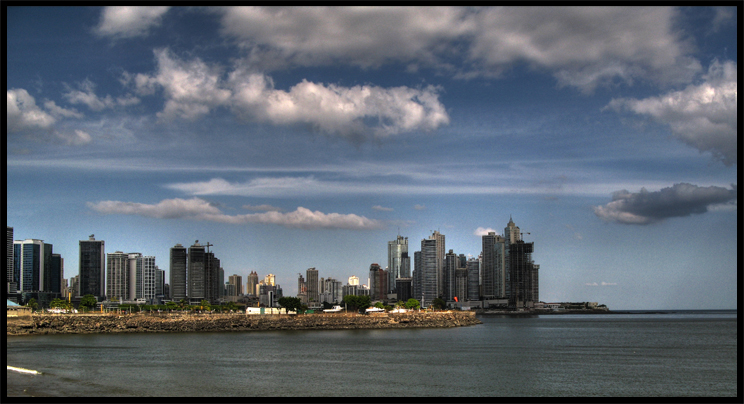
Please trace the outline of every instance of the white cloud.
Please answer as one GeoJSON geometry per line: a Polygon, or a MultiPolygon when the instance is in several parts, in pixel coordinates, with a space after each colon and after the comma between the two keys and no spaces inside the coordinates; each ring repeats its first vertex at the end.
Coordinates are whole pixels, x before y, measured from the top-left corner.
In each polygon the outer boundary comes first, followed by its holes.
{"type": "Polygon", "coordinates": [[[494,229],[490,228],[479,227],[472,233],[477,236],[482,236],[486,235],[490,232],[495,232],[493,233],[499,234],[499,232],[494,229]]]}
{"type": "Polygon", "coordinates": [[[679,11],[670,7],[510,7],[463,8],[455,7],[394,7],[390,8],[332,7],[241,7],[222,9],[222,32],[248,51],[249,59],[254,66],[283,67],[288,64],[309,66],[348,63],[366,68],[393,62],[408,64],[408,71],[415,71],[421,66],[433,67],[465,77],[498,75],[520,63],[553,72],[560,85],[574,86],[588,93],[598,86],[618,80],[631,84],[639,79],[665,83],[688,82],[700,69],[699,61],[687,55],[693,50],[674,25],[679,11]],[[464,64],[454,65],[453,60],[460,60],[464,64]]]}
{"type": "Polygon", "coordinates": [[[280,212],[284,210],[281,208],[266,204],[261,204],[263,205],[243,205],[242,207],[245,209],[253,211],[276,211],[280,212]]]}
{"type": "Polygon", "coordinates": [[[95,84],[91,81],[87,79],[77,85],[80,88],[76,90],[68,87],[67,92],[63,96],[70,102],[74,104],[82,104],[87,105],[92,111],[100,111],[107,108],[113,108],[117,106],[126,106],[138,104],[140,100],[132,95],[128,95],[125,97],[118,97],[115,99],[109,95],[102,98],[95,94],[95,84]]]}
{"type": "Polygon", "coordinates": [[[20,132],[37,129],[50,129],[56,121],[54,117],[40,109],[36,104],[34,98],[24,89],[7,90],[7,128],[8,132],[20,132]]]}
{"type": "Polygon", "coordinates": [[[376,205],[371,208],[374,210],[379,211],[390,212],[395,210],[392,208],[385,207],[378,205],[376,205]]]}
{"type": "Polygon", "coordinates": [[[104,8],[99,24],[94,31],[101,36],[108,36],[120,38],[126,38],[142,36],[146,36],[149,32],[150,28],[160,25],[163,15],[167,12],[170,7],[164,6],[110,6],[104,8]]]}
{"type": "Polygon", "coordinates": [[[329,229],[351,229],[356,230],[377,229],[383,227],[382,222],[353,214],[325,213],[318,211],[312,211],[303,207],[299,207],[293,212],[284,213],[276,211],[239,215],[225,215],[213,204],[199,198],[194,198],[187,200],[176,198],[162,201],[156,204],[149,204],[115,201],[87,202],[90,208],[102,214],[123,214],[134,215],[164,219],[174,219],[178,218],[209,221],[232,224],[244,224],[251,223],[274,224],[291,228],[312,229],[324,228],[329,229]]]}
{"type": "Polygon", "coordinates": [[[47,99],[44,103],[44,107],[54,116],[58,118],[62,117],[75,118],[82,118],[83,114],[73,109],[67,109],[57,106],[55,102],[47,99]]]}
{"type": "Polygon", "coordinates": [[[232,104],[233,111],[238,115],[250,120],[266,121],[277,124],[305,124],[321,132],[353,137],[372,135],[380,137],[417,130],[432,130],[449,123],[449,117],[444,107],[438,100],[438,88],[431,86],[421,89],[405,87],[384,88],[368,85],[349,87],[319,84],[304,80],[286,91],[274,89],[271,79],[261,74],[236,70],[230,74],[229,82],[235,93],[232,104]]]}
{"type": "Polygon", "coordinates": [[[597,216],[605,220],[626,224],[647,224],[660,221],[672,217],[684,217],[693,214],[701,214],[707,212],[709,205],[716,205],[736,200],[737,196],[736,185],[732,185],[732,190],[716,186],[702,187],[686,183],[678,183],[670,187],[664,188],[659,191],[649,192],[643,187],[639,193],[631,193],[626,190],[617,191],[613,194],[611,202],[603,206],[594,206],[594,211],[597,216]]]}
{"type": "Polygon", "coordinates": [[[642,100],[621,98],[612,100],[606,108],[631,111],[641,115],[647,115],[660,122],[669,125],[674,135],[683,142],[703,152],[710,151],[715,159],[720,160],[727,165],[737,164],[738,125],[737,94],[737,66],[735,62],[728,61],[722,64],[715,60],[709,68],[708,74],[704,76],[704,82],[699,85],[690,85],[684,90],[671,92],[658,97],[650,97],[642,100]]]}
{"type": "Polygon", "coordinates": [[[414,204],[414,209],[417,210],[425,210],[426,208],[426,206],[424,205],[416,204],[415,206],[414,204]]]}
{"type": "Polygon", "coordinates": [[[586,286],[615,286],[618,284],[616,283],[610,283],[602,281],[601,283],[593,282],[589,283],[585,283],[586,286]]]}

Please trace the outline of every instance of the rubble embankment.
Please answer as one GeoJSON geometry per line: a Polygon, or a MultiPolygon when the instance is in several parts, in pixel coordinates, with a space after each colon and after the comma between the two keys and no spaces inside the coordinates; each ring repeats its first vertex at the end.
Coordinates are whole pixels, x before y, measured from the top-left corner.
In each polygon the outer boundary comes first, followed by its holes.
{"type": "Polygon", "coordinates": [[[304,330],[424,328],[441,328],[465,326],[481,324],[473,312],[413,312],[400,314],[380,314],[368,315],[336,313],[332,314],[286,315],[205,314],[201,315],[148,315],[138,314],[124,315],[112,314],[34,315],[7,319],[7,335],[83,334],[100,333],[208,332],[276,330],[304,330]]]}

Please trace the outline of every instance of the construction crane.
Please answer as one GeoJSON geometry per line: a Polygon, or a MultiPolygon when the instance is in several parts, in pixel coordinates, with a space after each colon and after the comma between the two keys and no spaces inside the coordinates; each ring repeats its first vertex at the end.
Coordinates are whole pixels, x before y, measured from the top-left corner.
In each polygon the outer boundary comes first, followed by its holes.
{"type": "Polygon", "coordinates": [[[208,241],[205,246],[206,248],[206,253],[209,253],[209,247],[214,245],[212,243],[211,245],[208,241]]]}

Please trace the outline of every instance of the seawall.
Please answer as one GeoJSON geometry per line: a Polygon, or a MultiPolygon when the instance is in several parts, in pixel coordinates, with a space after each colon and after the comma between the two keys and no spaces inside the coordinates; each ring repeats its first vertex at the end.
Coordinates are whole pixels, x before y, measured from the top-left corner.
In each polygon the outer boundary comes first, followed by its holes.
{"type": "Polygon", "coordinates": [[[112,314],[36,315],[7,319],[7,335],[83,334],[96,333],[190,332],[252,331],[269,330],[297,330],[366,329],[439,328],[467,326],[481,323],[472,312],[413,312],[415,313],[362,315],[354,314],[267,315],[222,314],[186,315],[144,315],[138,314],[124,315],[112,314]]]}

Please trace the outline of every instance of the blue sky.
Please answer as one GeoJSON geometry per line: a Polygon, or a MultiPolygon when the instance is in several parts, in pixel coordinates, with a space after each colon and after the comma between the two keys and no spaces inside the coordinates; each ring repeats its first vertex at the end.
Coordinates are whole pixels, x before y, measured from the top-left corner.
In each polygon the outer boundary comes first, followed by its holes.
{"type": "Polygon", "coordinates": [[[210,241],[227,274],[273,273],[287,296],[297,294],[297,274],[315,266],[322,277],[366,279],[370,263],[386,265],[387,243],[399,234],[408,237],[411,256],[434,229],[446,235],[446,249],[478,257],[483,231],[502,232],[511,217],[535,246],[534,261],[540,265],[540,296],[543,301],[598,301],[616,309],[729,309],[737,306],[737,7],[562,8],[191,8],[7,7],[7,220],[17,239],[36,238],[52,243],[65,260],[65,278],[78,274],[78,242],[91,234],[106,241],[106,250],[155,254],[158,266],[168,272],[169,247],[210,241]]]}

